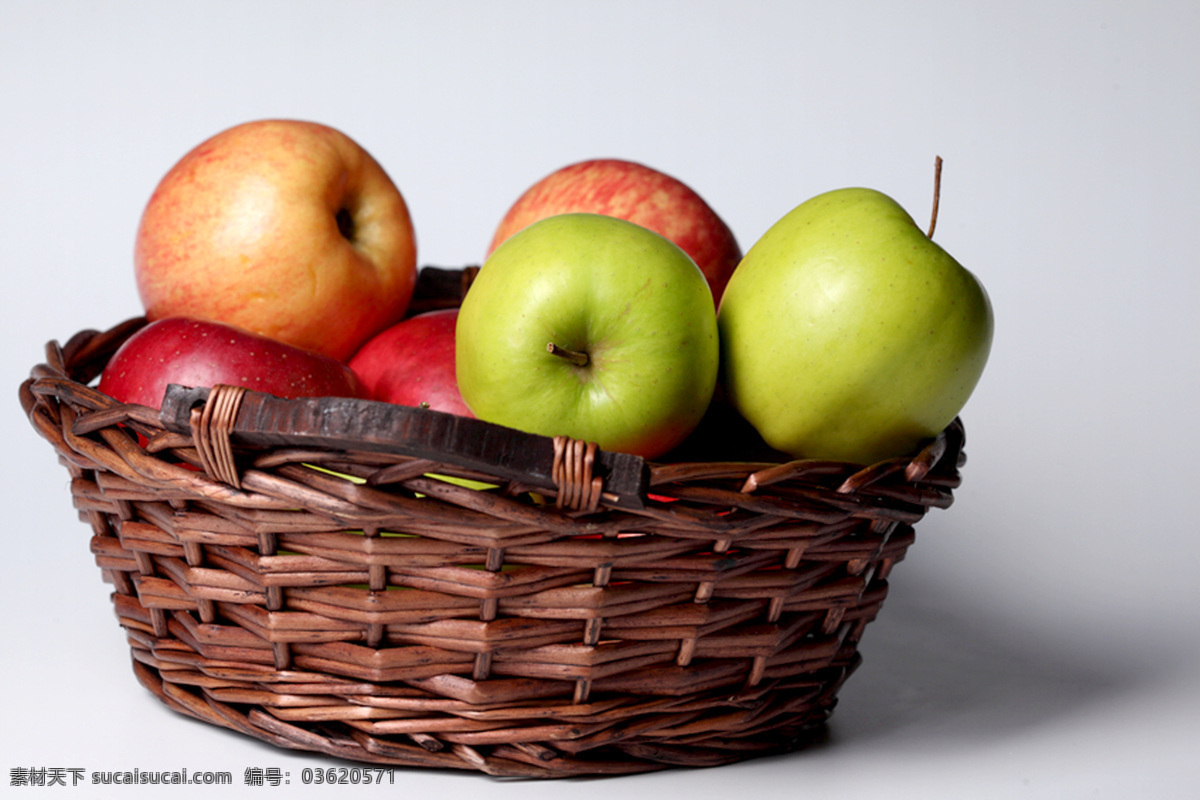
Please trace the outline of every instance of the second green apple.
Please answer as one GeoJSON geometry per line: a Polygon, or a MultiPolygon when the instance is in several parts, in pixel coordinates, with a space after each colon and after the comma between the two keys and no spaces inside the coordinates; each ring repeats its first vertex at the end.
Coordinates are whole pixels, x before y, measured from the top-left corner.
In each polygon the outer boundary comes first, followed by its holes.
{"type": "Polygon", "coordinates": [[[800,205],[772,226],[748,252],[729,282],[718,314],[724,387],[734,405],[771,446],[799,458],[829,459],[868,464],[892,457],[909,455],[953,421],[976,386],[989,355],[994,324],[990,302],[981,283],[921,230],[898,203],[876,190],[853,188],[824,193],[800,205]]]}

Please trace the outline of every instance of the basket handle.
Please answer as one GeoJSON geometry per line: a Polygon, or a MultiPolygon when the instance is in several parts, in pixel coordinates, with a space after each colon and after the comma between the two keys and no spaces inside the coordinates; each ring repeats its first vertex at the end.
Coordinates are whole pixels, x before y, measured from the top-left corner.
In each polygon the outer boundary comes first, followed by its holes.
{"type": "Polygon", "coordinates": [[[194,388],[171,384],[166,390],[159,417],[165,429],[194,437],[204,467],[211,477],[236,486],[238,478],[231,447],[294,447],[377,452],[420,458],[488,473],[557,493],[560,506],[592,510],[603,504],[628,508],[644,508],[650,470],[641,456],[600,450],[593,444],[537,435],[478,420],[433,410],[353,398],[299,398],[290,400],[234,387],[194,388]]]}

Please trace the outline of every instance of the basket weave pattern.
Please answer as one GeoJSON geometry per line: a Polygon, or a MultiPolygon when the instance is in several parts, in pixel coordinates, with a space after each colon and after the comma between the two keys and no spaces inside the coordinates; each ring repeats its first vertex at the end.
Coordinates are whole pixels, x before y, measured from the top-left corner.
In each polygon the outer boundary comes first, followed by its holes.
{"type": "Polygon", "coordinates": [[[91,547],[131,647],[135,674],[146,687],[175,711],[284,747],[377,764],[469,769],[495,775],[547,777],[636,772],[681,765],[706,766],[795,749],[819,737],[839,688],[858,662],[857,643],[887,594],[887,575],[913,541],[913,526],[930,507],[948,507],[959,480],[963,435],[957,421],[918,456],[861,468],[829,461],[652,463],[644,508],[613,508],[588,484],[575,504],[477,470],[395,454],[280,446],[248,453],[209,444],[202,419],[191,436],[163,429],[154,409],[122,405],[88,386],[120,343],[143,323],[137,319],[106,332],[84,331],[63,346],[53,343],[20,392],[28,417],[70,472],[74,504],[92,532],[91,547]]]}

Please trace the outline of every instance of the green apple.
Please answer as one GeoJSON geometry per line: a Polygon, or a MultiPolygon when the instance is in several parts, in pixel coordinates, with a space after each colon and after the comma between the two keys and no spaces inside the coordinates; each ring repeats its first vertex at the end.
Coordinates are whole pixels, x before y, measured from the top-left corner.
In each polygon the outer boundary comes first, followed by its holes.
{"type": "Polygon", "coordinates": [[[456,368],[460,394],[477,418],[547,436],[563,435],[598,444],[601,448],[654,458],[679,444],[701,420],[714,391],[719,359],[715,310],[710,290],[702,272],[682,249],[657,233],[621,219],[594,214],[572,213],[542,219],[509,238],[488,257],[463,301],[456,328],[456,368]]]}
{"type": "Polygon", "coordinates": [[[910,454],[954,419],[976,386],[990,351],[994,321],[989,300],[980,282],[923,232],[899,204],[884,194],[870,189],[850,188],[824,193],[801,204],[776,223],[751,248],[731,278],[719,310],[723,385],[732,403],[771,446],[799,458],[819,458],[864,463],[910,454]]]}

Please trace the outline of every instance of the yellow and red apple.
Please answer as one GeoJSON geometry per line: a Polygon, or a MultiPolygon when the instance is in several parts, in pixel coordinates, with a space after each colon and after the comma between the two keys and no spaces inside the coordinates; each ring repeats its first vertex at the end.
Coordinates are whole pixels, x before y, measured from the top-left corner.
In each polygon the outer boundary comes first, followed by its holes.
{"type": "Polygon", "coordinates": [[[347,359],[368,339],[401,319],[411,298],[417,274],[414,230],[404,198],[380,164],[360,145],[340,131],[320,124],[294,120],[262,120],[239,125],[215,135],[186,154],[161,180],[145,208],[136,237],[135,266],[138,289],[149,319],[188,316],[226,323],[341,360],[347,359]]]}
{"type": "Polygon", "coordinates": [[[678,179],[640,163],[617,159],[592,159],[566,166],[541,179],[524,193],[507,212],[496,230],[488,250],[488,255],[513,234],[544,218],[567,213],[592,213],[623,219],[654,231],[673,242],[692,258],[707,280],[715,303],[719,301],[730,276],[740,261],[742,253],[732,231],[698,193],[678,179]]]}

